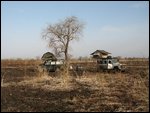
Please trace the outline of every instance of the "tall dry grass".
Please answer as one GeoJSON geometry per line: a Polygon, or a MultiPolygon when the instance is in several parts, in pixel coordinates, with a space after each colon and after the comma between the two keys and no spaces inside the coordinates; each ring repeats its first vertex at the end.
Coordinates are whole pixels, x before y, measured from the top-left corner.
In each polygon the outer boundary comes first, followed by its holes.
{"type": "MultiPolygon", "coordinates": [[[[30,86],[33,88],[40,88],[47,91],[57,91],[59,90],[64,91],[79,90],[79,92],[86,91],[85,93],[88,93],[88,91],[96,91],[97,92],[87,98],[82,98],[82,101],[87,104],[90,103],[92,105],[91,101],[96,100],[97,107],[99,109],[98,107],[102,105],[106,108],[116,107],[117,108],[113,110],[115,111],[124,111],[122,112],[131,111],[139,112],[142,111],[149,111],[149,69],[147,70],[132,70],[132,73],[115,73],[117,74],[112,73],[108,73],[88,72],[84,73],[82,76],[78,76],[76,77],[69,74],[71,73],[66,73],[66,71],[61,71],[57,72],[55,77],[50,76],[55,73],[50,73],[50,74],[45,71],[44,72],[39,69],[36,76],[32,77],[26,78],[22,81],[18,82],[13,82],[5,83],[4,81],[6,72],[2,77],[2,72],[1,75],[1,87],[16,86],[30,86]]],[[[19,64],[19,66],[24,65],[24,67],[23,67],[25,75],[27,75],[27,66],[30,65],[35,66],[28,61],[26,62],[21,63],[23,64],[19,64]]],[[[75,96],[71,101],[78,104],[81,100],[81,97],[75,96]]],[[[80,110],[87,111],[91,111],[90,106],[89,108],[80,110]]],[[[9,61],[9,64],[5,64],[5,66],[12,66],[9,61]]],[[[108,109],[104,109],[105,112],[108,109]]],[[[16,65],[15,63],[12,65],[16,65]]]]}

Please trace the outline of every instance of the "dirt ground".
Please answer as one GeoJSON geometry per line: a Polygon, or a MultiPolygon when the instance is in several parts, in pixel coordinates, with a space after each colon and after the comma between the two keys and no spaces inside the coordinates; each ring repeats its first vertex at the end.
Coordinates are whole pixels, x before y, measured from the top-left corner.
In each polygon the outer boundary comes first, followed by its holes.
{"type": "Polygon", "coordinates": [[[61,73],[59,73],[59,76],[52,77],[53,72],[49,76],[45,73],[39,73],[35,67],[22,68],[16,67],[6,68],[1,68],[1,111],[4,112],[8,111],[9,112],[31,112],[29,111],[36,112],[65,112],[63,111],[70,112],[108,112],[141,112],[139,111],[145,112],[149,111],[149,69],[134,69],[130,68],[127,73],[109,73],[87,72],[83,75],[78,77],[70,76],[65,76],[61,73]]]}

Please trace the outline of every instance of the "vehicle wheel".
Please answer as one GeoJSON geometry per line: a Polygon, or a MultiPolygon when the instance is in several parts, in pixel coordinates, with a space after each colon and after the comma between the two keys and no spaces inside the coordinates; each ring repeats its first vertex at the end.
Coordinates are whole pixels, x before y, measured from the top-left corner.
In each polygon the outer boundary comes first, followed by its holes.
{"type": "Polygon", "coordinates": [[[114,70],[115,74],[117,72],[120,72],[120,69],[117,67],[115,67],[114,70]]]}

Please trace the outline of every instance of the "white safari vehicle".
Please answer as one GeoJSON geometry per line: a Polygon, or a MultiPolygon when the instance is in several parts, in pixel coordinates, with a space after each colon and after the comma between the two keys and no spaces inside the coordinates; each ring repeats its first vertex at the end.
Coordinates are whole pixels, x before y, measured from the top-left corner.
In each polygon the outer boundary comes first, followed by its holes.
{"type": "Polygon", "coordinates": [[[44,62],[42,66],[45,68],[47,68],[45,69],[49,72],[54,72],[58,69],[60,69],[60,67],[64,64],[64,60],[58,60],[56,61],[48,60],[44,62]]]}
{"type": "Polygon", "coordinates": [[[103,58],[97,59],[97,67],[98,71],[101,70],[106,71],[104,70],[109,70],[120,71],[124,71],[124,68],[122,64],[120,64],[118,59],[117,58],[107,57],[108,58],[103,58]]]}

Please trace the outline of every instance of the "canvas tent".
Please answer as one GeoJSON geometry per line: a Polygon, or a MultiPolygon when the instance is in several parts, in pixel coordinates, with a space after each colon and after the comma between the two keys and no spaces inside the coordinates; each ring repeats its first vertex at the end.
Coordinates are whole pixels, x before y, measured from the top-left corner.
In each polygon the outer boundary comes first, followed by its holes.
{"type": "Polygon", "coordinates": [[[54,55],[54,54],[50,52],[46,52],[45,55],[44,53],[41,59],[44,61],[51,60],[52,61],[56,61],[57,59],[54,55]]]}
{"type": "Polygon", "coordinates": [[[93,55],[93,58],[97,58],[95,59],[102,58],[107,58],[109,54],[112,54],[108,52],[103,50],[96,50],[96,51],[90,54],[91,55],[93,55]]]}

